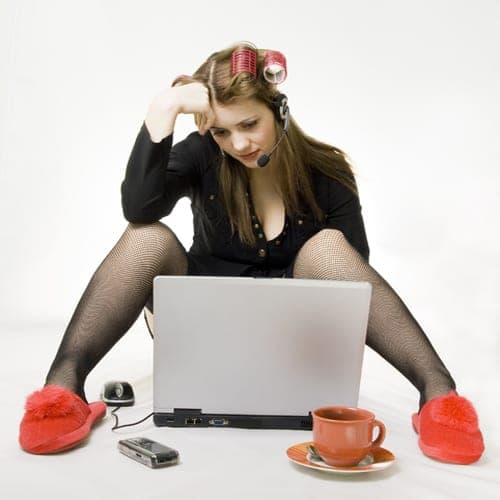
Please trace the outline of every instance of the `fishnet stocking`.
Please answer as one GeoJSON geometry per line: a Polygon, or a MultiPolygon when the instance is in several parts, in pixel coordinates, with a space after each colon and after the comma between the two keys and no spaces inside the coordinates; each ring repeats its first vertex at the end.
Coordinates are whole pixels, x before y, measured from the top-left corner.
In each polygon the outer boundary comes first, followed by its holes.
{"type": "Polygon", "coordinates": [[[185,250],[173,232],[160,221],[150,224],[129,224],[123,234],[95,272],[81,298],[65,332],[61,344],[47,376],[46,383],[61,385],[75,392],[85,399],[84,384],[87,375],[110,349],[131,327],[147,303],[151,306],[151,301],[153,278],[158,275],[182,275],[187,273],[187,258],[185,250]]]}
{"type": "Polygon", "coordinates": [[[325,279],[355,281],[369,281],[372,285],[372,298],[369,316],[366,343],[403,374],[420,391],[420,406],[433,397],[444,394],[455,388],[454,381],[423,331],[406,306],[390,286],[347,241],[339,230],[322,230],[306,242],[297,255],[294,266],[294,278],[325,279]]]}

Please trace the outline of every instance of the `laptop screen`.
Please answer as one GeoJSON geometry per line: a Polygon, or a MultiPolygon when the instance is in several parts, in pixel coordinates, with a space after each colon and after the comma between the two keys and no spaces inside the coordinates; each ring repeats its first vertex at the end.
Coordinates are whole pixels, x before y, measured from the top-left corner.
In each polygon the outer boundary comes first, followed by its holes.
{"type": "Polygon", "coordinates": [[[154,281],[154,413],[170,413],[177,409],[198,409],[207,414],[305,416],[314,408],[328,404],[357,406],[371,290],[370,283],[322,280],[189,276],[157,276],[154,281]]]}

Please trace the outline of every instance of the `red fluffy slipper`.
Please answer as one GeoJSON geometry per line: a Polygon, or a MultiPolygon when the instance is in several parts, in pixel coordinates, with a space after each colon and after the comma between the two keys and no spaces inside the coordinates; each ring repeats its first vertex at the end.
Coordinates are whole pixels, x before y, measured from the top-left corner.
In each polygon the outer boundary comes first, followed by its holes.
{"type": "Polygon", "coordinates": [[[484,450],[483,438],[478,425],[478,418],[475,410],[470,401],[458,395],[454,390],[446,395],[436,397],[425,403],[419,413],[412,416],[413,427],[419,435],[418,445],[426,456],[446,462],[457,464],[469,464],[479,460],[484,450]]]}
{"type": "Polygon", "coordinates": [[[74,447],[87,437],[93,424],[104,416],[106,412],[106,403],[98,402],[87,404],[81,398],[71,391],[63,387],[55,385],[47,385],[43,389],[36,391],[28,397],[25,407],[26,411],[20,425],[19,443],[25,451],[36,454],[46,454],[59,452],[74,447]]]}

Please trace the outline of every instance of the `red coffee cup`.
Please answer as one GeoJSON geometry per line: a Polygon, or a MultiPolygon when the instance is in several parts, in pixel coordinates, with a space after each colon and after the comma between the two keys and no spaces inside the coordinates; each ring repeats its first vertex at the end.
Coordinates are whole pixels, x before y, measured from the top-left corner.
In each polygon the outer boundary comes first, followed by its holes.
{"type": "Polygon", "coordinates": [[[328,465],[337,466],[352,466],[360,462],[373,448],[381,445],[385,438],[386,429],[383,423],[375,419],[375,415],[367,410],[342,406],[328,406],[314,409],[312,413],[313,423],[313,440],[316,451],[328,465]],[[373,432],[375,427],[379,429],[377,438],[373,441],[373,432]]]}

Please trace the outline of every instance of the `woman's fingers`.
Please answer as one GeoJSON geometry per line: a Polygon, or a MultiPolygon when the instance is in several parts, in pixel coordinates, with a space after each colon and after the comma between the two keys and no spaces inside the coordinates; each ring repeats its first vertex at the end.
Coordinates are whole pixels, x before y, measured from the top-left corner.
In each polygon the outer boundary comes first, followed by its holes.
{"type": "Polygon", "coordinates": [[[204,113],[198,113],[197,115],[198,117],[197,126],[200,134],[203,135],[206,133],[205,125],[206,121],[206,117],[205,117],[204,113]]]}
{"type": "Polygon", "coordinates": [[[205,112],[199,114],[200,118],[195,122],[198,128],[201,135],[205,135],[208,131],[213,125],[215,120],[215,116],[211,107],[209,106],[205,112]]]}
{"type": "Polygon", "coordinates": [[[202,114],[200,113],[195,113],[194,116],[195,124],[198,129],[200,132],[201,134],[201,127],[200,129],[201,124],[201,120],[202,114]]]}
{"type": "Polygon", "coordinates": [[[213,125],[215,118],[213,110],[211,106],[208,88],[203,84],[199,82],[194,82],[174,88],[179,102],[178,108],[182,114],[194,114],[194,120],[200,134],[204,135],[213,125]]]}
{"type": "Polygon", "coordinates": [[[205,126],[205,131],[207,131],[214,125],[215,121],[215,115],[211,106],[210,105],[205,115],[206,119],[205,126]]]}

